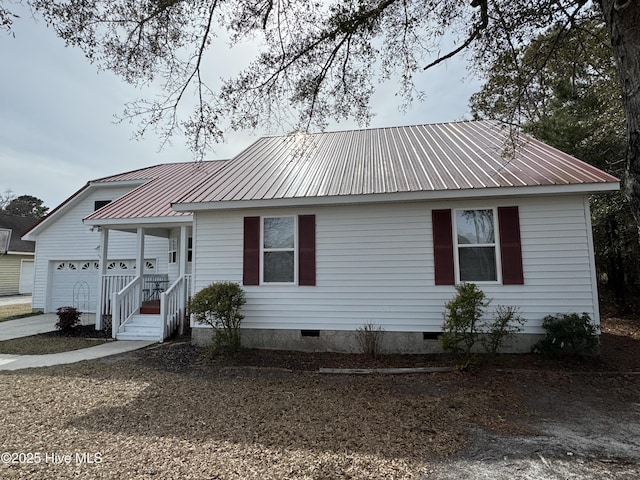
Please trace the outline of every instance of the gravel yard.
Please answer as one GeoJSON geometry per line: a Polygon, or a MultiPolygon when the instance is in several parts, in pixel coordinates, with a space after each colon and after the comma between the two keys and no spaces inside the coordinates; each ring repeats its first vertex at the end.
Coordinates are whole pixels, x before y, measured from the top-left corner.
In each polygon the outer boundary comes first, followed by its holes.
{"type": "MultiPolygon", "coordinates": [[[[615,322],[605,336],[604,363],[573,366],[569,368],[527,357],[508,358],[502,370],[486,369],[477,374],[448,373],[407,375],[320,375],[317,366],[362,366],[363,360],[353,356],[250,352],[237,358],[212,364],[203,359],[202,351],[178,341],[91,362],[0,374],[0,452],[4,452],[0,472],[1,479],[177,479],[364,479],[375,478],[430,479],[487,478],[496,479],[634,479],[640,477],[640,375],[587,374],[588,369],[640,371],[640,352],[637,322],[615,322]]],[[[382,359],[375,366],[451,365],[446,357],[408,357],[382,359]]]]}

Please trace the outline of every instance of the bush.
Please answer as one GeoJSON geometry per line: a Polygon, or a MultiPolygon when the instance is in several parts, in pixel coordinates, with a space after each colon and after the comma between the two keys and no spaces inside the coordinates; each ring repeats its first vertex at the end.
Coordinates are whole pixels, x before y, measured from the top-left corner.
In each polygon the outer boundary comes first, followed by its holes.
{"type": "Polygon", "coordinates": [[[496,356],[503,347],[508,339],[520,331],[525,321],[520,315],[517,307],[509,306],[497,306],[492,320],[483,320],[486,308],[492,300],[486,298],[484,292],[473,283],[463,283],[456,286],[457,295],[445,305],[443,332],[439,339],[443,350],[463,355],[464,361],[459,365],[459,369],[467,369],[473,367],[477,359],[472,355],[472,351],[477,342],[481,344],[485,353],[492,357],[496,356]]]}
{"type": "Polygon", "coordinates": [[[480,340],[486,353],[494,358],[504,346],[508,339],[509,339],[519,332],[523,330],[522,326],[526,321],[520,316],[518,307],[498,305],[496,308],[493,322],[486,322],[483,328],[484,334],[480,340]]]}
{"type": "Polygon", "coordinates": [[[550,315],[544,318],[542,327],[546,330],[546,336],[535,345],[533,351],[548,357],[557,358],[571,356],[590,356],[597,355],[599,347],[599,328],[593,324],[587,312],[580,315],[574,313],[570,314],[558,314],[554,316],[550,315]]]}
{"type": "Polygon", "coordinates": [[[381,344],[384,333],[384,329],[380,326],[376,326],[371,323],[368,323],[363,326],[356,329],[358,342],[361,348],[362,353],[374,359],[381,353],[381,344]]]}
{"type": "Polygon", "coordinates": [[[241,308],[246,302],[244,291],[236,282],[220,282],[211,284],[195,294],[189,303],[189,309],[198,323],[210,325],[214,329],[212,346],[214,353],[234,352],[239,350],[241,345],[240,330],[240,324],[244,317],[240,312],[241,308]]]}
{"type": "Polygon", "coordinates": [[[58,317],[58,321],[55,325],[57,329],[64,331],[70,331],[79,324],[82,313],[73,307],[67,306],[58,308],[56,312],[58,317]]]}
{"type": "Polygon", "coordinates": [[[439,338],[443,350],[458,353],[462,353],[469,359],[471,351],[478,339],[478,331],[483,314],[490,301],[486,299],[484,292],[472,283],[463,283],[456,286],[457,295],[450,301],[445,304],[443,331],[439,338]]]}

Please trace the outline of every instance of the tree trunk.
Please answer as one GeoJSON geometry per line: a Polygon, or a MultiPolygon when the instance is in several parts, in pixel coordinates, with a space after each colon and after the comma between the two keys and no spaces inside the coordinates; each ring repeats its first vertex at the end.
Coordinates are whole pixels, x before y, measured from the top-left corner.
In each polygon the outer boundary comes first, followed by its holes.
{"type": "Polygon", "coordinates": [[[627,144],[625,189],[640,233],[640,3],[636,0],[600,0],[600,4],[608,29],[613,49],[615,53],[621,82],[622,96],[627,128],[627,144]]]}

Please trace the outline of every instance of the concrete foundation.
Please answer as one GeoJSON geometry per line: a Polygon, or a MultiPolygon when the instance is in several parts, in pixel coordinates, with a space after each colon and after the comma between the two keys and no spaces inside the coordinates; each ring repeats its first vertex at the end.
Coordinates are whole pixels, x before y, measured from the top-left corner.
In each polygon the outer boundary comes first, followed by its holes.
{"type": "MultiPolygon", "coordinates": [[[[361,348],[358,339],[359,331],[326,330],[242,329],[241,335],[242,345],[249,348],[288,350],[311,352],[361,353],[361,348]]],[[[381,352],[389,354],[395,353],[408,354],[426,354],[443,353],[435,334],[419,332],[393,332],[385,331],[382,338],[381,347],[381,352]]],[[[519,334],[503,349],[503,353],[530,353],[532,346],[544,335],[519,334]]],[[[191,332],[192,344],[199,346],[209,346],[212,341],[212,328],[193,327],[191,332]]]]}

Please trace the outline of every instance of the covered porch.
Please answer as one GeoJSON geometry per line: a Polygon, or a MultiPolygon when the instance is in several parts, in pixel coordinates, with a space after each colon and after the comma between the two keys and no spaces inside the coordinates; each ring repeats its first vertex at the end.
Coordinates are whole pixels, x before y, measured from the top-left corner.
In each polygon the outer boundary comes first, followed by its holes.
{"type": "Polygon", "coordinates": [[[114,225],[100,226],[99,283],[96,313],[96,329],[110,329],[113,338],[123,340],[149,340],[161,342],[177,332],[183,333],[187,321],[187,307],[191,292],[190,256],[191,250],[191,224],[182,223],[131,227],[114,225]],[[102,259],[109,259],[109,232],[114,230],[129,232],[136,245],[136,253],[135,264],[131,273],[113,273],[109,270],[110,262],[102,259]],[[145,253],[145,240],[149,237],[167,238],[167,248],[163,256],[156,258],[146,258],[145,253]]]}

